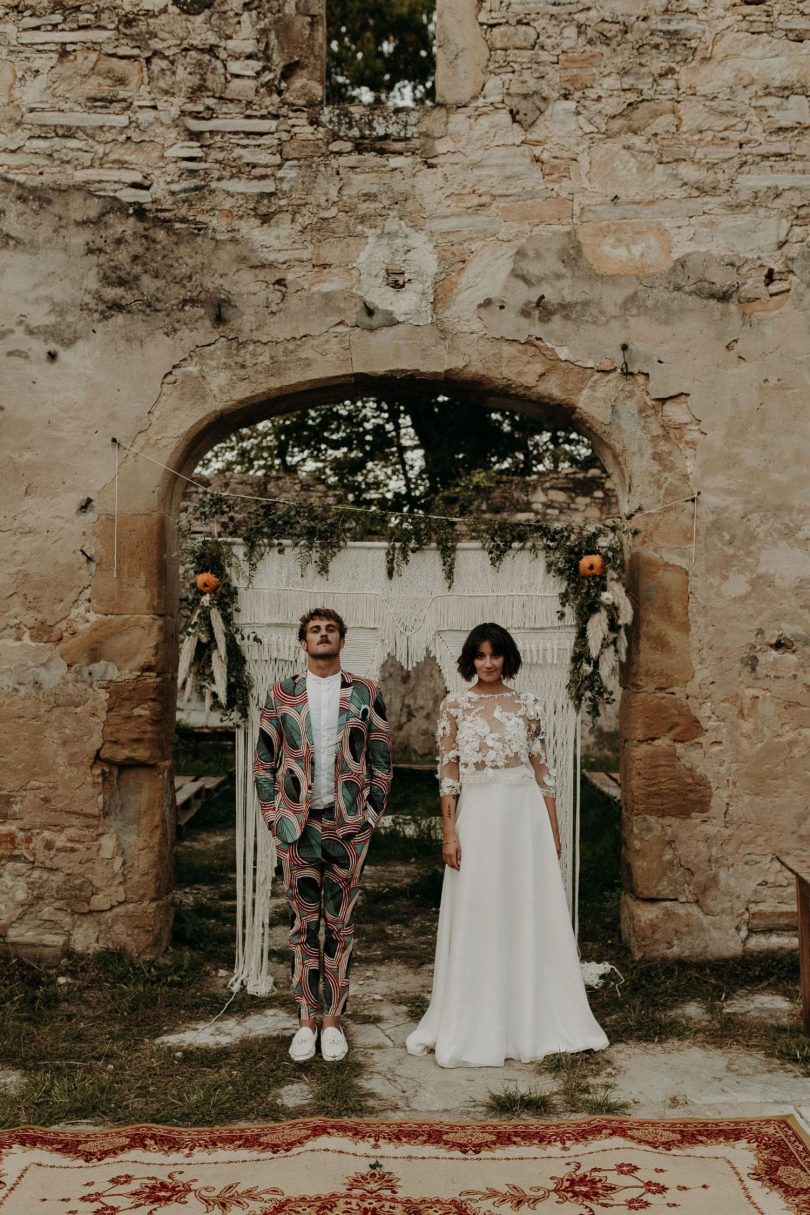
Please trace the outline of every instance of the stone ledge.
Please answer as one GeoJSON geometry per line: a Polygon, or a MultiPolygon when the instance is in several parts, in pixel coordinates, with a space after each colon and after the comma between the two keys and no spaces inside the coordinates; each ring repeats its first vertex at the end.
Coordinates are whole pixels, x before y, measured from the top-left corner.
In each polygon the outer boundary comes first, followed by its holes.
{"type": "Polygon", "coordinates": [[[78,111],[28,111],[23,116],[22,122],[33,125],[52,126],[97,127],[105,126],[116,127],[125,127],[129,125],[129,116],[122,114],[99,113],[78,111]]]}

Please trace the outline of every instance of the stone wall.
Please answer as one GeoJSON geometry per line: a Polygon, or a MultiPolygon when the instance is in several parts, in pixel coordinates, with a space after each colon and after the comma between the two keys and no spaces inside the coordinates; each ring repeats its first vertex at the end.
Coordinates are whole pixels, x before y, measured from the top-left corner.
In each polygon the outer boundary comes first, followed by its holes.
{"type": "Polygon", "coordinates": [[[321,108],[323,13],[319,0],[135,0],[10,4],[0,15],[0,156],[4,290],[0,296],[6,448],[4,566],[10,572],[0,636],[3,754],[0,758],[0,931],[12,947],[30,952],[122,946],[146,955],[164,947],[170,920],[173,811],[168,750],[173,722],[177,587],[174,527],[181,491],[157,465],[125,453],[116,484],[111,436],[184,473],[229,429],[298,404],[304,409],[388,377],[443,382],[478,406],[511,406],[580,430],[592,440],[612,478],[622,511],[640,511],[629,547],[631,588],[639,609],[622,697],[626,935],[639,955],[725,955],[792,941],[793,887],[774,856],[806,845],[808,506],[803,403],[808,395],[808,15],[798,0],[747,3],[643,0],[439,0],[436,106],[407,114],[321,108]],[[694,557],[692,506],[675,502],[701,491],[694,557]]]}

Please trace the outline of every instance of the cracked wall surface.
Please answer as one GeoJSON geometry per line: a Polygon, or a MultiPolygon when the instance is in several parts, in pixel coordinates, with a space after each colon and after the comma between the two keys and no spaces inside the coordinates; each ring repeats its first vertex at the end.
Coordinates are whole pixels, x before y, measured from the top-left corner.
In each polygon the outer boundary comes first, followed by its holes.
{"type": "Polygon", "coordinates": [[[628,573],[638,612],[622,703],[626,934],[637,954],[714,956],[791,943],[795,929],[792,882],[775,857],[808,845],[804,794],[810,721],[806,458],[810,265],[808,242],[810,19],[794,0],[752,5],[666,0],[440,2],[436,106],[404,113],[323,106],[323,10],[318,0],[44,4],[6,4],[0,23],[3,448],[14,455],[3,478],[6,587],[0,643],[0,699],[6,745],[0,758],[0,933],[12,947],[37,953],[117,945],[145,954],[164,948],[170,923],[173,804],[169,762],[176,649],[176,484],[154,464],[124,456],[118,483],[119,520],[115,545],[112,435],[185,473],[228,430],[295,404],[305,408],[381,376],[445,382],[477,407],[505,403],[580,429],[594,441],[626,510],[649,511],[701,491],[695,549],[691,504],[637,516],[628,573]]]}

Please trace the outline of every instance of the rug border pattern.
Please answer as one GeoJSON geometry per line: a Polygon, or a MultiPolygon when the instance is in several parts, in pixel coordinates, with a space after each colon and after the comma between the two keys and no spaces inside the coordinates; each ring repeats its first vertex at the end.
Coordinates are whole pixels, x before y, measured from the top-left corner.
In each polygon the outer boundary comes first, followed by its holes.
{"type": "Polygon", "coordinates": [[[597,1117],[574,1121],[506,1123],[442,1123],[423,1121],[333,1120],[317,1118],[263,1125],[202,1128],[139,1125],[98,1130],[59,1130],[29,1126],[0,1131],[0,1155],[15,1149],[43,1150],[92,1164],[131,1150],[191,1155],[196,1151],[243,1150],[266,1154],[281,1153],[304,1146],[320,1138],[333,1137],[368,1143],[372,1149],[395,1143],[436,1148],[469,1155],[515,1146],[569,1149],[577,1145],[617,1137],[666,1152],[687,1147],[743,1144],[751,1149],[757,1162],[749,1177],[779,1195],[791,1210],[803,1215],[810,1182],[810,1142],[796,1120],[788,1114],[756,1118],[659,1120],[597,1117]],[[809,1179],[802,1184],[802,1173],[809,1179]]]}

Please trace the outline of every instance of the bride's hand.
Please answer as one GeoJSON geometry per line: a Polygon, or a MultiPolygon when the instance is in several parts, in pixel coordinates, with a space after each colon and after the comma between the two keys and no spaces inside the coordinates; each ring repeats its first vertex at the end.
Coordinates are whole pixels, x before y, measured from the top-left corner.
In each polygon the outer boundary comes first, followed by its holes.
{"type": "Polygon", "coordinates": [[[442,859],[447,866],[456,870],[460,869],[461,853],[461,846],[458,838],[455,834],[444,838],[442,846],[442,859]]]}

